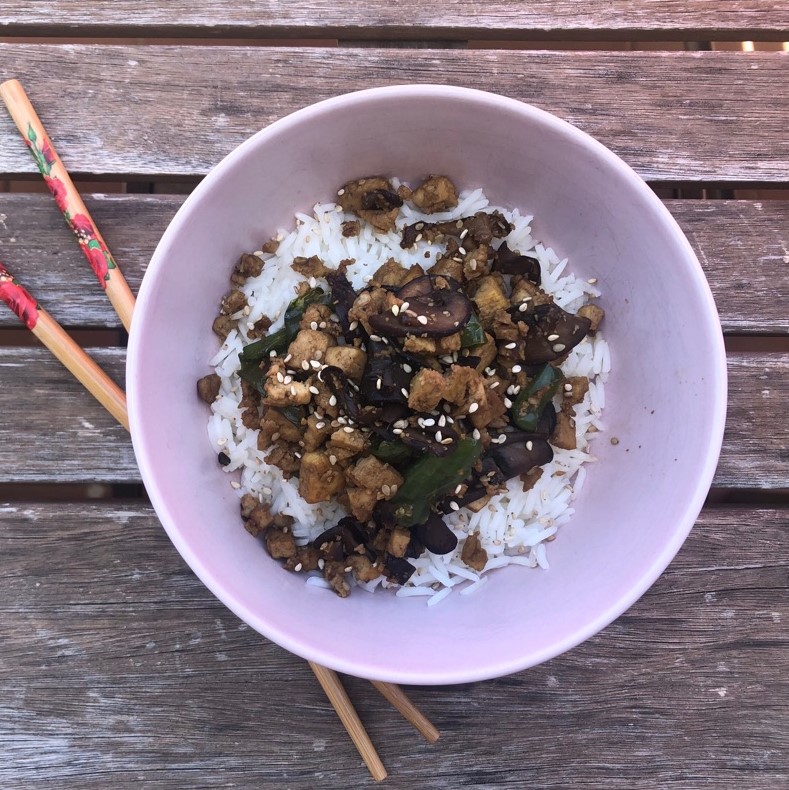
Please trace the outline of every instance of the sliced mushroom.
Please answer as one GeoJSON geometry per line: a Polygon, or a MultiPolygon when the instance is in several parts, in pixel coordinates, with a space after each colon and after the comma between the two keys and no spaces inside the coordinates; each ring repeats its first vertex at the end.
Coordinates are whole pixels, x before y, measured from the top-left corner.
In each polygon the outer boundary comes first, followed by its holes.
{"type": "Polygon", "coordinates": [[[407,299],[408,307],[400,310],[397,316],[390,312],[369,316],[368,320],[372,328],[380,334],[392,337],[402,337],[412,334],[440,337],[451,335],[463,329],[470,319],[472,308],[471,303],[461,292],[445,288],[436,288],[424,295],[402,296],[398,293],[399,298],[407,299]]]}

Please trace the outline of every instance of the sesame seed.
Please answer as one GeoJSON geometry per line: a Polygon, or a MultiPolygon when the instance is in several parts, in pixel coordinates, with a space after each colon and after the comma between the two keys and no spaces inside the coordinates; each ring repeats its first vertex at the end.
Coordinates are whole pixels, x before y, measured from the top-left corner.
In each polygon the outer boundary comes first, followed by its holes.
{"type": "Polygon", "coordinates": [[[494,368],[490,367],[489,367],[485,369],[485,371],[486,375],[491,376],[493,376],[496,372],[494,368]]]}
{"type": "Polygon", "coordinates": [[[331,395],[329,399],[329,405],[333,407],[337,405],[337,399],[335,395],[331,395]]]}
{"type": "Polygon", "coordinates": [[[473,402],[469,405],[468,409],[468,413],[471,414],[476,412],[479,408],[479,404],[477,402],[473,402]]]}
{"type": "Polygon", "coordinates": [[[509,342],[511,343],[507,343],[504,347],[506,349],[514,349],[518,346],[516,342],[509,342]]]}
{"type": "Polygon", "coordinates": [[[310,288],[315,288],[317,284],[317,281],[314,276],[311,276],[308,281],[310,288]]]}
{"type": "Polygon", "coordinates": [[[309,361],[305,360],[303,360],[301,364],[302,369],[306,371],[310,369],[310,365],[309,361]]]}
{"type": "Polygon", "coordinates": [[[326,423],[324,421],[320,421],[316,423],[315,428],[317,430],[321,430],[325,427],[326,423]]]}
{"type": "Polygon", "coordinates": [[[284,378],[283,374],[279,371],[277,371],[276,377],[278,382],[280,383],[284,383],[284,378]]]}
{"type": "Polygon", "coordinates": [[[346,417],[344,416],[339,416],[336,421],[339,425],[346,425],[348,421],[346,417]]]}
{"type": "Polygon", "coordinates": [[[327,326],[326,321],[321,321],[318,325],[319,328],[321,329],[325,329],[327,326]]]}
{"type": "Polygon", "coordinates": [[[552,346],[554,352],[559,353],[565,350],[566,346],[564,344],[558,343],[552,346]]]}
{"type": "Polygon", "coordinates": [[[403,311],[407,311],[410,306],[410,304],[408,301],[404,301],[400,306],[400,310],[403,311]]]}
{"type": "Polygon", "coordinates": [[[272,358],[278,357],[277,356],[277,351],[275,350],[271,350],[269,353],[269,357],[272,358]]]}
{"type": "Polygon", "coordinates": [[[494,389],[500,385],[500,383],[499,381],[495,381],[490,384],[490,389],[494,389]]]}
{"type": "Polygon", "coordinates": [[[309,391],[311,394],[318,395],[320,391],[319,390],[318,388],[314,386],[309,386],[309,391]]]}
{"type": "Polygon", "coordinates": [[[358,321],[354,320],[349,325],[349,331],[353,331],[357,329],[359,324],[358,321]]]}
{"type": "Polygon", "coordinates": [[[396,305],[392,305],[391,310],[392,314],[396,316],[399,314],[399,306],[395,304],[396,305]]]}
{"type": "Polygon", "coordinates": [[[479,440],[481,439],[481,434],[479,430],[475,428],[472,433],[472,438],[478,441],[479,440]]]}
{"type": "Polygon", "coordinates": [[[271,439],[273,441],[277,441],[280,437],[280,433],[278,432],[276,432],[272,434],[271,439]]]}
{"type": "Polygon", "coordinates": [[[398,428],[394,428],[392,432],[396,435],[399,435],[403,433],[403,429],[398,428]]]}
{"type": "Polygon", "coordinates": [[[469,231],[468,228],[465,228],[461,233],[459,238],[462,240],[463,239],[467,236],[469,231]]]}
{"type": "Polygon", "coordinates": [[[438,425],[443,428],[446,424],[446,417],[445,415],[441,415],[438,420],[438,425]]]}
{"type": "Polygon", "coordinates": [[[571,392],[573,388],[572,384],[567,383],[565,384],[564,385],[564,390],[567,392],[571,392]]]}
{"type": "Polygon", "coordinates": [[[419,315],[418,317],[417,315],[417,320],[420,324],[425,325],[429,324],[428,323],[428,319],[427,317],[423,315],[419,315]]]}
{"type": "Polygon", "coordinates": [[[417,242],[421,241],[423,237],[423,235],[424,234],[420,233],[416,236],[415,241],[417,242]]]}
{"type": "Polygon", "coordinates": [[[294,571],[297,572],[301,571],[303,567],[303,565],[300,561],[294,568],[294,571]]]}
{"type": "MultiPolygon", "coordinates": [[[[289,353],[288,355],[284,357],[283,361],[286,363],[288,363],[292,358],[292,354],[289,353]]],[[[276,351],[275,354],[276,356],[276,351]]]]}
{"type": "Polygon", "coordinates": [[[409,364],[404,364],[403,363],[402,368],[406,373],[410,373],[412,372],[412,368],[409,364]]]}
{"type": "Polygon", "coordinates": [[[459,511],[460,507],[457,502],[453,501],[452,500],[449,504],[450,508],[454,511],[459,511]]]}
{"type": "Polygon", "coordinates": [[[217,444],[221,447],[227,444],[227,439],[223,437],[217,440],[217,444]]]}
{"type": "Polygon", "coordinates": [[[513,395],[517,395],[520,391],[522,386],[518,385],[514,385],[512,388],[512,393],[513,395]]]}
{"type": "Polygon", "coordinates": [[[516,365],[513,366],[511,370],[512,373],[517,373],[521,372],[521,366],[516,364],[516,365]]]}
{"type": "Polygon", "coordinates": [[[369,335],[371,341],[376,342],[381,342],[381,337],[377,335],[373,334],[369,335]]]}
{"type": "Polygon", "coordinates": [[[383,494],[387,497],[391,495],[391,490],[389,485],[387,484],[383,484],[381,489],[383,494]]]}
{"type": "Polygon", "coordinates": [[[525,301],[524,303],[520,304],[518,308],[519,312],[524,312],[528,310],[528,306],[525,301]]]}
{"type": "Polygon", "coordinates": [[[240,489],[241,485],[236,481],[231,481],[230,483],[231,487],[237,490],[238,489],[240,489]]]}
{"type": "Polygon", "coordinates": [[[301,459],[302,456],[301,453],[300,453],[296,451],[295,453],[294,451],[294,455],[297,459],[301,459]]]}
{"type": "Polygon", "coordinates": [[[319,569],[322,571],[325,566],[325,560],[321,558],[321,559],[318,560],[317,564],[319,569]]]}
{"type": "Polygon", "coordinates": [[[422,422],[425,427],[430,427],[434,426],[436,423],[435,419],[429,418],[425,418],[422,422]]]}
{"type": "Polygon", "coordinates": [[[337,196],[342,196],[345,194],[345,190],[346,189],[342,188],[337,192],[337,196]]]}
{"type": "Polygon", "coordinates": [[[314,353],[316,359],[320,359],[323,355],[323,351],[321,349],[317,349],[314,353]]]}
{"type": "Polygon", "coordinates": [[[559,335],[557,334],[552,334],[547,337],[548,342],[549,341],[554,341],[559,339],[559,335]]]}
{"type": "Polygon", "coordinates": [[[436,441],[441,442],[443,438],[442,434],[440,430],[439,430],[435,433],[435,437],[436,441]]]}
{"type": "Polygon", "coordinates": [[[396,484],[391,484],[390,489],[393,496],[397,491],[399,486],[396,484]]]}
{"type": "Polygon", "coordinates": [[[476,271],[478,265],[476,259],[472,259],[469,263],[469,267],[471,271],[476,271]]]}
{"type": "Polygon", "coordinates": [[[310,329],[314,331],[315,331],[318,329],[318,325],[316,321],[312,321],[310,324],[310,329]]]}
{"type": "Polygon", "coordinates": [[[311,360],[309,364],[312,368],[317,370],[321,367],[321,363],[319,361],[315,360],[311,360]]]}
{"type": "Polygon", "coordinates": [[[290,384],[293,380],[292,376],[288,375],[287,374],[284,378],[282,383],[286,385],[290,384]]]}
{"type": "Polygon", "coordinates": [[[290,389],[290,393],[292,396],[296,396],[296,392],[297,392],[295,385],[291,385],[290,389]]]}
{"type": "Polygon", "coordinates": [[[458,253],[462,255],[465,255],[466,253],[466,249],[462,246],[458,248],[458,253]]]}
{"type": "Polygon", "coordinates": [[[533,442],[531,441],[527,441],[526,444],[526,449],[530,451],[533,449],[533,442]]]}
{"type": "Polygon", "coordinates": [[[408,424],[407,420],[403,419],[399,419],[393,423],[393,426],[399,428],[406,428],[408,424]]]}
{"type": "Polygon", "coordinates": [[[598,281],[598,279],[596,278],[590,278],[586,281],[590,284],[596,284],[598,281]]]}
{"type": "Polygon", "coordinates": [[[454,360],[452,356],[450,355],[445,355],[440,358],[443,363],[448,364],[452,364],[454,360]]]}
{"type": "Polygon", "coordinates": [[[409,396],[408,390],[405,388],[401,388],[401,394],[406,398],[410,397],[409,396]]]}
{"type": "Polygon", "coordinates": [[[511,408],[512,406],[512,401],[508,398],[505,397],[504,400],[504,404],[506,408],[511,408]]]}
{"type": "Polygon", "coordinates": [[[459,229],[463,227],[463,221],[461,220],[457,220],[456,223],[455,222],[457,228],[459,229]]]}
{"type": "Polygon", "coordinates": [[[349,426],[347,426],[343,428],[343,431],[346,433],[353,433],[354,430],[355,429],[349,426]]]}
{"type": "Polygon", "coordinates": [[[514,385],[510,385],[506,390],[507,394],[511,395],[514,394],[514,389],[515,389],[514,385]]]}
{"type": "Polygon", "coordinates": [[[345,566],[344,572],[349,573],[353,570],[352,566],[347,566],[346,568],[345,566]]]}
{"type": "Polygon", "coordinates": [[[271,496],[272,494],[272,490],[269,486],[264,486],[262,489],[262,493],[267,496],[271,496]]]}
{"type": "Polygon", "coordinates": [[[379,377],[376,381],[376,390],[380,390],[382,385],[382,381],[379,377]]]}
{"type": "Polygon", "coordinates": [[[337,458],[335,455],[331,455],[330,454],[329,459],[331,465],[335,465],[337,462],[337,458]]]}
{"type": "Polygon", "coordinates": [[[451,444],[453,440],[451,437],[449,437],[442,439],[439,444],[446,445],[451,444]]]}

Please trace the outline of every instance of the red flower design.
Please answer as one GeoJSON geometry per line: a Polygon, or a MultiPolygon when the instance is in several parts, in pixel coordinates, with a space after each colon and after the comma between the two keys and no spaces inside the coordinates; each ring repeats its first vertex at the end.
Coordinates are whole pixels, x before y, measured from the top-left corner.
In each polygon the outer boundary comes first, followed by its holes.
{"type": "Polygon", "coordinates": [[[103,249],[95,247],[91,247],[83,246],[83,251],[100,283],[106,290],[106,281],[108,278],[108,270],[107,261],[103,249]]]}
{"type": "Polygon", "coordinates": [[[65,186],[59,179],[52,177],[44,176],[44,180],[55,200],[61,212],[65,212],[67,208],[67,195],[65,186]]]}
{"type": "Polygon", "coordinates": [[[21,286],[15,283],[5,269],[0,264],[0,300],[4,301],[13,312],[21,319],[28,329],[34,329],[38,319],[37,303],[29,293],[21,286]]]}
{"type": "Polygon", "coordinates": [[[84,238],[90,239],[95,237],[95,232],[93,224],[86,215],[78,214],[71,217],[71,224],[75,233],[84,238]]]}

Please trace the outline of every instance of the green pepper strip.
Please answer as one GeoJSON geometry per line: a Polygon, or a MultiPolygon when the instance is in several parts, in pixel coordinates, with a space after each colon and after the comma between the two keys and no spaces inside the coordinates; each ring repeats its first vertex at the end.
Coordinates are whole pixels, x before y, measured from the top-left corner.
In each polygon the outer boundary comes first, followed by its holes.
{"type": "Polygon", "coordinates": [[[472,312],[469,320],[461,333],[461,348],[470,348],[486,343],[486,335],[485,331],[474,312],[472,312]]]}
{"type": "Polygon", "coordinates": [[[402,442],[398,440],[382,440],[378,445],[371,450],[371,454],[383,462],[391,464],[398,464],[410,459],[413,455],[413,451],[402,442]]]}
{"type": "Polygon", "coordinates": [[[560,369],[546,364],[525,388],[521,390],[513,404],[512,411],[512,422],[523,431],[534,431],[545,408],[557,393],[564,377],[560,369]],[[539,398],[534,402],[534,398],[539,392],[539,398]]]}
{"type": "Polygon", "coordinates": [[[240,378],[253,385],[259,392],[263,392],[264,375],[259,363],[270,356],[270,351],[275,351],[279,354],[284,352],[298,333],[301,320],[308,306],[312,304],[331,304],[330,297],[320,288],[312,288],[302,296],[290,302],[286,310],[284,318],[284,324],[282,328],[246,346],[239,355],[241,366],[239,373],[240,378]]]}
{"type": "Polygon", "coordinates": [[[458,485],[468,478],[474,464],[482,452],[481,443],[472,439],[464,438],[459,441],[451,453],[443,457],[426,456],[417,461],[405,471],[404,480],[391,502],[395,507],[395,517],[399,526],[410,527],[424,523],[429,517],[431,508],[443,497],[453,492],[458,485]]]}

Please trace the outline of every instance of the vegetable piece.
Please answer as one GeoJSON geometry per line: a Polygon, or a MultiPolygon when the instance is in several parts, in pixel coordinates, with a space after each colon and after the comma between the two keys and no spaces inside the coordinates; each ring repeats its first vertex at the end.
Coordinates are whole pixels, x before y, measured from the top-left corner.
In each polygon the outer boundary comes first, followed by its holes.
{"type": "Polygon", "coordinates": [[[305,408],[297,406],[288,406],[277,409],[294,425],[300,428],[302,419],[306,419],[307,415],[307,412],[305,408]]]}
{"type": "Polygon", "coordinates": [[[437,513],[430,513],[426,522],[415,526],[413,530],[418,540],[432,553],[441,555],[450,553],[456,548],[458,541],[456,536],[437,513]]]}
{"type": "Polygon", "coordinates": [[[444,275],[435,275],[431,274],[421,276],[414,279],[403,285],[395,292],[397,297],[403,300],[409,300],[416,297],[425,296],[436,290],[448,290],[457,291],[461,289],[461,283],[451,277],[444,275]]]}
{"type": "Polygon", "coordinates": [[[312,288],[300,297],[291,301],[286,310],[284,318],[284,324],[282,328],[244,347],[239,356],[241,363],[239,377],[251,384],[262,394],[264,393],[263,384],[265,376],[259,364],[267,359],[273,350],[279,354],[285,351],[298,333],[301,320],[308,306],[312,304],[331,304],[330,299],[321,288],[312,288]]]}
{"type": "Polygon", "coordinates": [[[391,465],[396,465],[404,462],[413,457],[413,450],[398,440],[389,440],[383,439],[371,450],[371,454],[380,460],[391,465]]]}
{"type": "Polygon", "coordinates": [[[382,211],[388,211],[394,208],[400,208],[403,204],[403,200],[394,192],[388,189],[374,189],[364,194],[361,199],[361,207],[363,210],[382,211]]]}
{"type": "Polygon", "coordinates": [[[489,456],[494,460],[507,479],[527,473],[533,468],[550,462],[553,458],[553,450],[545,438],[533,433],[530,438],[525,441],[515,442],[508,441],[503,444],[491,446],[488,451],[489,456]]]}
{"type": "Polygon", "coordinates": [[[352,307],[357,295],[352,285],[349,281],[344,271],[336,271],[327,275],[327,280],[331,289],[331,302],[338,317],[340,325],[345,333],[349,332],[350,323],[348,317],[348,313],[352,307]]]}
{"type": "Polygon", "coordinates": [[[384,566],[388,577],[402,585],[408,581],[416,569],[415,566],[404,559],[387,554],[384,562],[384,566]]]}
{"type": "Polygon", "coordinates": [[[448,288],[437,288],[424,295],[408,297],[408,308],[399,312],[397,316],[389,312],[369,316],[368,320],[371,327],[378,333],[393,337],[402,337],[408,334],[427,335],[435,337],[441,337],[453,334],[463,329],[469,320],[471,313],[471,302],[459,291],[455,291],[448,288]]]}
{"type": "Polygon", "coordinates": [[[471,348],[485,343],[486,339],[486,333],[473,310],[466,325],[461,334],[461,348],[471,348]]]}
{"type": "MultiPolygon", "coordinates": [[[[414,427],[408,427],[403,430],[399,437],[404,444],[421,454],[427,453],[434,456],[441,457],[447,456],[450,450],[450,445],[442,444],[436,440],[434,435],[423,431],[414,427]]],[[[457,433],[453,431],[450,433],[449,429],[445,428],[445,438],[457,438],[457,433]]]]}
{"type": "Polygon", "coordinates": [[[404,473],[404,482],[391,502],[394,507],[394,517],[399,525],[409,527],[424,523],[429,518],[431,507],[440,499],[452,491],[467,478],[482,449],[480,442],[466,438],[459,441],[447,455],[443,457],[429,455],[415,462],[404,473]]]}
{"type": "Polygon", "coordinates": [[[406,404],[414,367],[410,364],[411,372],[405,370],[400,355],[396,354],[392,347],[381,342],[367,340],[367,360],[361,382],[361,393],[366,402],[378,405],[392,402],[406,404]]]}
{"type": "Polygon", "coordinates": [[[513,424],[523,431],[535,432],[545,409],[559,390],[564,378],[560,369],[546,364],[528,385],[521,390],[514,402],[511,412],[513,424]]]}
{"type": "Polygon", "coordinates": [[[554,303],[538,305],[531,310],[519,314],[519,319],[529,324],[529,331],[524,340],[524,358],[527,365],[549,362],[553,361],[565,354],[583,340],[590,328],[592,322],[587,318],[567,312],[554,303]]]}
{"type": "Polygon", "coordinates": [[[535,285],[541,285],[541,268],[538,259],[533,257],[519,254],[509,249],[505,241],[497,251],[492,266],[492,270],[503,274],[524,276],[535,285]]]}

